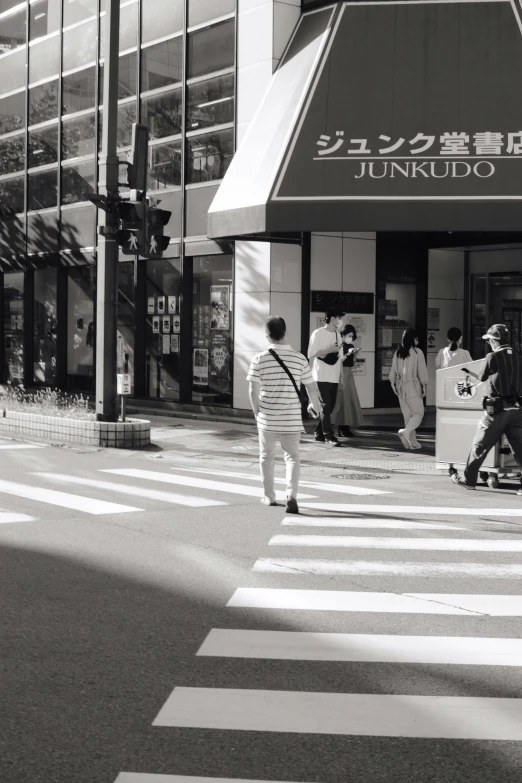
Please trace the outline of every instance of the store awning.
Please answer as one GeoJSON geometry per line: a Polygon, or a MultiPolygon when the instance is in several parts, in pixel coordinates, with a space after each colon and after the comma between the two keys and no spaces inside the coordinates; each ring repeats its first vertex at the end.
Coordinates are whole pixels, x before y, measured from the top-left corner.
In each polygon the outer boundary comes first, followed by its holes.
{"type": "Polygon", "coordinates": [[[522,66],[522,11],[509,0],[438,0],[389,2],[343,2],[303,15],[257,113],[230,166],[208,213],[208,235],[215,239],[298,231],[516,231],[522,224],[522,92],[518,84],[522,66]]]}

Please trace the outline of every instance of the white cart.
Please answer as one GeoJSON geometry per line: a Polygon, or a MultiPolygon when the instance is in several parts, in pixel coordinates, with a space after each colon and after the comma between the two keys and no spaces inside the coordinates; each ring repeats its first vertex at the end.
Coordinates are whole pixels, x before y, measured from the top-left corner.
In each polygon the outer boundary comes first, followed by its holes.
{"type": "MultiPolygon", "coordinates": [[[[477,426],[484,413],[482,406],[482,399],[488,392],[488,384],[479,382],[468,374],[461,371],[464,366],[477,374],[481,371],[484,359],[436,371],[436,469],[447,471],[451,474],[464,468],[477,426]]],[[[497,487],[501,478],[520,478],[520,470],[507,440],[503,438],[501,442],[490,450],[482,466],[479,477],[491,487],[497,487]]]]}

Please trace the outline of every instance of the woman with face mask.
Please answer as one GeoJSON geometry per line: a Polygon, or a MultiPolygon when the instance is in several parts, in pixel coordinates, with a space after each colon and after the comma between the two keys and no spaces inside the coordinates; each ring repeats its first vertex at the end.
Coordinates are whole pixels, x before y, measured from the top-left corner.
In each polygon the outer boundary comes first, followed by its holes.
{"type": "Polygon", "coordinates": [[[419,449],[423,447],[417,442],[416,431],[423,418],[424,412],[424,406],[423,399],[426,395],[428,377],[424,355],[418,347],[418,335],[414,329],[408,328],[403,333],[401,343],[393,357],[389,378],[394,392],[398,397],[405,424],[404,428],[397,431],[402,444],[407,449],[419,449]]]}
{"type": "Polygon", "coordinates": [[[352,434],[351,427],[356,427],[363,424],[363,416],[354,379],[353,369],[359,349],[353,344],[357,338],[355,327],[348,324],[341,331],[343,357],[341,378],[336,400],[336,404],[331,417],[332,423],[338,427],[339,436],[349,438],[352,434]]]}

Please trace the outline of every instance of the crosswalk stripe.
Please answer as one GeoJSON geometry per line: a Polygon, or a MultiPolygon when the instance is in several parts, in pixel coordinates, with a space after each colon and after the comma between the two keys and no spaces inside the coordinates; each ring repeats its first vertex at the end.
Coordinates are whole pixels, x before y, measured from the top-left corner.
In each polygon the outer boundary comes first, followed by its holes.
{"type": "Polygon", "coordinates": [[[370,505],[335,503],[308,503],[302,504],[302,509],[315,509],[343,513],[353,513],[360,514],[361,512],[373,514],[417,514],[467,516],[491,516],[522,517],[522,507],[498,509],[482,508],[441,507],[413,506],[370,505]]]}
{"type": "Polygon", "coordinates": [[[424,531],[425,530],[466,530],[464,528],[451,525],[426,523],[421,521],[376,519],[361,517],[362,518],[320,517],[307,517],[299,514],[299,516],[285,517],[280,524],[287,526],[312,527],[354,528],[377,529],[395,529],[424,531]]]}
{"type": "Polygon", "coordinates": [[[91,498],[17,483],[4,480],[0,480],[0,493],[12,495],[53,505],[76,510],[95,515],[131,512],[143,510],[139,508],[98,500],[91,498]]]}
{"type": "MultiPolygon", "coordinates": [[[[249,496],[250,497],[262,497],[264,494],[262,488],[255,486],[249,486],[217,481],[209,480],[187,476],[179,476],[169,473],[161,473],[152,471],[128,468],[130,469],[106,469],[101,472],[129,477],[185,486],[216,491],[249,496]]],[[[275,493],[279,500],[286,498],[286,493],[282,491],[275,493]]],[[[300,494],[297,498],[302,499],[312,498],[316,496],[300,494]]]]}
{"type": "Polygon", "coordinates": [[[44,448],[44,445],[30,444],[0,444],[0,449],[6,450],[29,449],[37,449],[44,448]]]}
{"type": "Polygon", "coordinates": [[[334,535],[330,536],[318,535],[289,535],[279,534],[273,536],[268,543],[273,546],[314,547],[356,548],[372,549],[446,551],[487,552],[503,552],[518,553],[522,552],[522,541],[504,540],[450,539],[426,538],[403,538],[348,536],[334,535]]]}
{"type": "Polygon", "coordinates": [[[518,741],[522,740],[522,699],[504,698],[358,694],[176,687],[154,721],[154,726],[188,727],[227,730],[306,733],[332,735],[375,736],[518,741]]]}
{"type": "Polygon", "coordinates": [[[5,523],[29,522],[37,520],[36,518],[25,514],[15,513],[4,511],[0,511],[0,524],[5,523]]]}
{"type": "Polygon", "coordinates": [[[506,617],[522,617],[522,595],[515,595],[462,594],[444,593],[415,593],[401,594],[378,592],[363,592],[320,590],[263,588],[248,588],[242,587],[236,589],[228,603],[227,607],[281,610],[328,611],[383,613],[425,614],[506,617]]]}
{"type": "Polygon", "coordinates": [[[224,629],[212,629],[196,654],[202,656],[260,659],[323,661],[477,665],[522,667],[522,640],[501,638],[420,636],[356,634],[224,629]]]}
{"type": "Polygon", "coordinates": [[[41,477],[66,483],[90,487],[132,495],[153,500],[162,501],[192,507],[207,507],[211,506],[228,505],[224,502],[210,499],[194,497],[187,495],[182,495],[115,483],[62,474],[40,472],[34,474],[41,477]]]}
{"type": "MultiPolygon", "coordinates": [[[[344,494],[365,496],[366,495],[373,495],[394,494],[389,491],[374,489],[343,484],[337,484],[311,481],[300,479],[300,486],[315,490],[328,491],[344,494]]],[[[173,470],[179,471],[200,473],[210,475],[250,480],[261,481],[261,477],[251,474],[233,471],[212,470],[207,468],[183,468],[176,466],[173,470]]],[[[286,479],[282,478],[275,478],[275,483],[282,483],[286,484],[286,479]]]]}
{"type": "Polygon", "coordinates": [[[191,776],[179,775],[138,773],[126,772],[121,772],[113,783],[282,783],[278,781],[257,780],[249,779],[236,779],[212,777],[191,776]]]}
{"type": "Polygon", "coordinates": [[[497,578],[522,578],[522,565],[500,564],[418,562],[352,561],[344,561],[309,559],[277,558],[260,558],[255,563],[252,570],[259,573],[284,573],[296,575],[304,574],[338,576],[348,575],[369,576],[377,575],[382,576],[397,576],[420,577],[431,576],[497,578]]]}

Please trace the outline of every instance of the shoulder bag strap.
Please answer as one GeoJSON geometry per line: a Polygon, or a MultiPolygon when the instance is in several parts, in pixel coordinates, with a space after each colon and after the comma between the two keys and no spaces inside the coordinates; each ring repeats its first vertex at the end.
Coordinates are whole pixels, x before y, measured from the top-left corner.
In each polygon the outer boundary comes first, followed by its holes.
{"type": "Polygon", "coordinates": [[[290,379],[293,385],[297,395],[301,402],[301,394],[298,388],[295,380],[292,374],[286,365],[276,352],[272,349],[269,349],[269,353],[273,356],[286,373],[290,379]]]}

